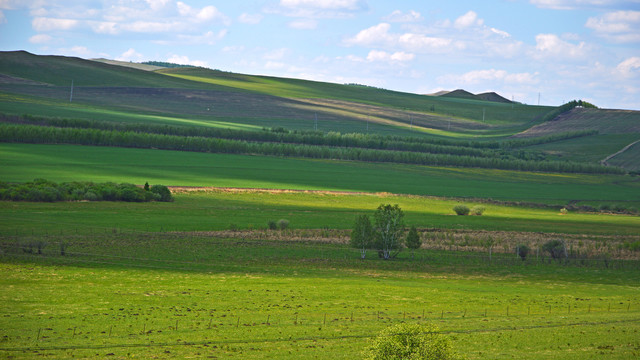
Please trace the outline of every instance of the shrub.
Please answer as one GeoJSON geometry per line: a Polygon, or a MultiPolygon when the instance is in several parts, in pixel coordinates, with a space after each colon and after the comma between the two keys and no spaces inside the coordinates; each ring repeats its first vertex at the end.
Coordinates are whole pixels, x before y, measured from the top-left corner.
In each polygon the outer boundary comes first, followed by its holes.
{"type": "Polygon", "coordinates": [[[171,192],[167,186],[161,185],[153,185],[150,189],[151,192],[160,196],[160,200],[158,201],[168,202],[172,202],[173,198],[171,192]]]}
{"type": "Polygon", "coordinates": [[[277,225],[276,221],[270,220],[268,222],[268,228],[271,230],[275,230],[277,229],[277,225]]]}
{"type": "Polygon", "coordinates": [[[289,225],[289,221],[285,219],[281,219],[277,221],[277,226],[280,230],[284,230],[287,229],[289,225]]]}
{"type": "Polygon", "coordinates": [[[480,205],[475,205],[477,206],[472,207],[470,211],[472,215],[479,216],[483,215],[485,209],[486,208],[480,205]]]}
{"type": "Polygon", "coordinates": [[[551,240],[542,245],[542,250],[548,253],[553,259],[557,259],[562,257],[566,255],[566,248],[564,242],[560,240],[551,240]]]}
{"type": "Polygon", "coordinates": [[[520,243],[517,247],[517,255],[521,257],[522,261],[526,261],[525,260],[530,251],[530,249],[527,245],[521,244],[520,243]]]}
{"type": "Polygon", "coordinates": [[[468,206],[464,205],[456,205],[453,209],[457,215],[464,216],[469,214],[470,210],[468,206]]]}
{"type": "Polygon", "coordinates": [[[560,212],[563,216],[564,215],[568,214],[568,209],[564,208],[562,208],[561,210],[560,208],[560,212]]]}
{"type": "Polygon", "coordinates": [[[365,353],[366,359],[373,360],[381,360],[404,359],[414,360],[423,359],[437,359],[442,360],[455,359],[456,355],[448,338],[442,335],[437,333],[437,327],[430,325],[424,325],[403,323],[391,326],[381,331],[377,337],[373,339],[371,344],[365,353]]]}

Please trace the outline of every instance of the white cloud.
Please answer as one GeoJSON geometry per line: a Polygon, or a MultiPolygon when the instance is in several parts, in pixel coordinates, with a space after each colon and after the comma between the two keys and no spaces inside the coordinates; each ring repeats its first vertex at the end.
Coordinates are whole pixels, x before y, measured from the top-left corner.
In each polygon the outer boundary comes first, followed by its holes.
{"type": "Polygon", "coordinates": [[[504,31],[494,28],[490,28],[490,30],[491,32],[500,36],[504,38],[508,38],[511,36],[508,32],[504,31]]]}
{"type": "Polygon", "coordinates": [[[0,24],[6,23],[7,22],[4,14],[0,9],[0,24]]]}
{"type": "Polygon", "coordinates": [[[432,37],[421,34],[414,33],[394,34],[389,32],[391,26],[387,23],[382,23],[361,31],[354,37],[345,40],[345,44],[349,45],[391,47],[399,47],[414,52],[428,52],[446,49],[452,43],[451,39],[432,37]]]}
{"type": "Polygon", "coordinates": [[[43,17],[37,17],[32,20],[32,26],[35,31],[40,32],[44,32],[56,30],[69,30],[75,27],[79,24],[79,21],[74,19],[63,19],[43,17]]]}
{"type": "Polygon", "coordinates": [[[38,34],[29,38],[29,42],[35,44],[46,44],[51,42],[53,38],[49,35],[45,34],[38,34]]]}
{"type": "Polygon", "coordinates": [[[213,45],[225,37],[227,33],[226,28],[217,32],[209,31],[201,35],[197,35],[181,34],[177,35],[177,41],[181,44],[200,44],[213,45]]]}
{"type": "Polygon", "coordinates": [[[363,11],[368,8],[366,2],[362,0],[280,0],[279,5],[265,10],[268,12],[281,14],[292,17],[313,18],[352,18],[355,13],[363,11]]]}
{"type": "Polygon", "coordinates": [[[456,19],[454,23],[454,27],[461,29],[467,28],[473,26],[480,26],[484,23],[484,19],[478,19],[477,14],[473,11],[470,11],[456,19]]]}
{"type": "Polygon", "coordinates": [[[487,69],[489,70],[474,70],[461,75],[455,75],[451,74],[442,76],[438,78],[438,82],[443,83],[451,84],[454,86],[469,85],[473,85],[486,83],[491,85],[496,82],[500,82],[506,84],[535,84],[539,82],[537,78],[539,74],[537,73],[510,73],[505,70],[487,69]]]}
{"type": "Polygon", "coordinates": [[[368,53],[367,60],[370,61],[397,62],[404,62],[413,60],[416,56],[414,54],[402,52],[388,53],[384,51],[373,50],[368,53]]]}
{"type": "Polygon", "coordinates": [[[58,50],[63,54],[85,58],[96,58],[101,57],[108,58],[109,56],[108,54],[104,53],[95,52],[83,46],[75,46],[71,48],[63,48],[58,50]]]}
{"type": "Polygon", "coordinates": [[[285,68],[286,65],[284,63],[280,62],[272,61],[268,61],[264,66],[265,69],[272,70],[279,70],[285,68]]]}
{"type": "Polygon", "coordinates": [[[631,8],[635,7],[637,8],[640,1],[636,0],[530,0],[530,3],[538,7],[559,10],[569,10],[583,8],[601,8],[605,9],[620,8],[631,8]]]}
{"type": "Polygon", "coordinates": [[[289,23],[288,26],[295,29],[304,30],[311,30],[316,29],[318,24],[317,20],[313,19],[298,19],[289,23]]]}
{"type": "Polygon", "coordinates": [[[243,13],[238,17],[238,21],[245,24],[256,24],[260,23],[263,18],[263,15],[259,14],[253,14],[243,13]]]}
{"type": "Polygon", "coordinates": [[[116,58],[116,60],[123,61],[140,61],[143,59],[143,55],[135,51],[135,49],[131,48],[126,51],[116,58]]]}
{"type": "Polygon", "coordinates": [[[585,57],[588,51],[587,46],[583,41],[576,45],[563,40],[555,34],[538,34],[536,37],[536,51],[535,55],[539,58],[544,57],[569,58],[581,58],[585,57]]]}
{"type": "Polygon", "coordinates": [[[585,25],[588,28],[593,29],[596,34],[613,42],[619,43],[636,42],[640,42],[640,11],[617,11],[607,13],[599,17],[592,17],[588,19],[585,25]]]}
{"type": "Polygon", "coordinates": [[[632,57],[625,60],[618,64],[616,68],[617,72],[624,76],[628,78],[634,75],[638,75],[640,72],[640,57],[632,57]]]}
{"type": "Polygon", "coordinates": [[[290,51],[289,49],[285,48],[281,48],[279,49],[273,50],[264,54],[263,58],[267,60],[280,60],[285,58],[290,51]]]}
{"type": "Polygon", "coordinates": [[[192,60],[188,58],[190,57],[178,55],[173,54],[166,61],[168,62],[186,65],[198,66],[202,67],[206,67],[208,66],[206,62],[204,61],[196,60],[192,60]]]}
{"type": "Polygon", "coordinates": [[[230,19],[216,8],[217,7],[211,5],[203,7],[202,9],[196,9],[180,1],[179,0],[176,4],[179,14],[185,17],[196,20],[198,22],[206,22],[214,20],[218,20],[222,21],[226,25],[230,25],[230,19]]]}
{"type": "Polygon", "coordinates": [[[385,20],[391,22],[415,22],[422,21],[423,19],[422,15],[418,12],[411,10],[407,13],[405,13],[400,10],[395,10],[389,15],[383,18],[385,20]]]}

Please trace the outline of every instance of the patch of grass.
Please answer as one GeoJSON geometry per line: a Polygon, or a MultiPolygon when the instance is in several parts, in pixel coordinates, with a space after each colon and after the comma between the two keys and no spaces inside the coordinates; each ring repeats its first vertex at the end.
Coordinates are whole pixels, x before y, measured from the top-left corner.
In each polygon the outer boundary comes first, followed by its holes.
{"type": "Polygon", "coordinates": [[[339,359],[358,358],[367,341],[385,327],[402,322],[435,324],[452,339],[454,347],[466,358],[493,359],[497,353],[523,359],[583,358],[585,353],[623,358],[633,357],[640,317],[637,271],[576,268],[553,264],[533,266],[514,258],[514,265],[449,263],[452,253],[417,250],[414,258],[402,257],[390,262],[376,259],[359,260],[358,250],[342,245],[323,245],[316,243],[267,241],[257,239],[233,240],[203,237],[167,237],[117,236],[95,239],[88,237],[71,240],[66,256],[50,254],[22,256],[7,254],[0,257],[0,286],[11,291],[0,292],[0,323],[3,329],[2,355],[25,358],[50,357],[159,357],[212,356],[239,359],[311,359],[319,356],[339,359]]]}
{"type": "Polygon", "coordinates": [[[609,202],[617,202],[636,207],[640,204],[638,196],[639,183],[629,176],[533,173],[524,172],[465,168],[438,168],[434,167],[337,161],[323,161],[256,156],[245,156],[101,147],[53,145],[0,144],[0,164],[3,169],[0,181],[27,182],[39,177],[59,182],[71,181],[122,182],[142,184],[146,181],[172,186],[206,186],[285,189],[356,191],[492,199],[564,205],[570,201],[609,202]]]}

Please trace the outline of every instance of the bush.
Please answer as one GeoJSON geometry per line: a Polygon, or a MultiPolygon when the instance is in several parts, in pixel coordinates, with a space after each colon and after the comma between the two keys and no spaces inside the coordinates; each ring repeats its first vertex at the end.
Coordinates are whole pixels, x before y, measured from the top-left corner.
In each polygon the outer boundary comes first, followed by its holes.
{"type": "Polygon", "coordinates": [[[171,192],[167,186],[161,185],[152,185],[150,189],[151,192],[160,196],[160,200],[158,201],[167,202],[172,202],[173,198],[171,192]]]}
{"type": "Polygon", "coordinates": [[[484,211],[485,211],[485,207],[479,205],[475,205],[477,206],[472,207],[470,211],[472,215],[479,216],[483,215],[484,211]]]}
{"type": "Polygon", "coordinates": [[[542,245],[542,250],[548,253],[554,259],[563,258],[566,254],[566,248],[564,242],[560,240],[551,240],[542,245]]]}
{"type": "Polygon", "coordinates": [[[564,215],[568,214],[568,209],[564,208],[562,208],[561,210],[560,208],[560,212],[563,216],[564,215]]]}
{"type": "Polygon", "coordinates": [[[277,226],[280,230],[284,230],[287,229],[289,225],[289,221],[285,219],[281,219],[277,221],[277,226]]]}
{"type": "Polygon", "coordinates": [[[524,261],[529,253],[530,252],[530,248],[526,245],[522,244],[519,244],[517,247],[517,255],[521,257],[522,261],[524,261]]]}
{"type": "Polygon", "coordinates": [[[437,333],[438,329],[434,326],[429,325],[409,324],[405,323],[391,326],[381,331],[377,337],[373,339],[372,343],[365,353],[366,359],[375,360],[407,359],[411,360],[426,359],[436,359],[440,360],[455,359],[456,355],[448,338],[442,335],[437,333]]]}
{"type": "Polygon", "coordinates": [[[269,221],[268,222],[268,228],[271,230],[276,230],[278,226],[277,225],[276,221],[271,220],[269,221]]]}
{"type": "Polygon", "coordinates": [[[469,214],[470,210],[468,206],[464,205],[456,205],[453,209],[457,215],[464,216],[469,214]]]}

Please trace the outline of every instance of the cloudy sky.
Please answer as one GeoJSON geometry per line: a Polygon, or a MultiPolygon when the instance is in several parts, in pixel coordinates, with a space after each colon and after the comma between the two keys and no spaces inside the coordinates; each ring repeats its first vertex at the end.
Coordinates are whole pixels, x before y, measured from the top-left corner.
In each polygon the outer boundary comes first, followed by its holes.
{"type": "Polygon", "coordinates": [[[89,58],[102,57],[135,62],[155,60],[197,65],[227,71],[301,78],[340,83],[356,83],[415,93],[430,93],[444,89],[463,88],[473,92],[496,91],[506,97],[530,104],[542,104],[557,105],[572,99],[585,99],[602,107],[640,110],[640,0],[497,0],[493,1],[359,0],[239,0],[235,1],[165,0],[0,0],[0,50],[25,50],[38,54],[55,54],[89,58]]]}

